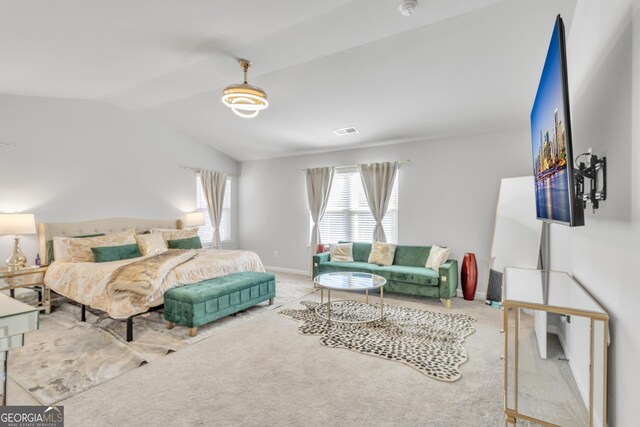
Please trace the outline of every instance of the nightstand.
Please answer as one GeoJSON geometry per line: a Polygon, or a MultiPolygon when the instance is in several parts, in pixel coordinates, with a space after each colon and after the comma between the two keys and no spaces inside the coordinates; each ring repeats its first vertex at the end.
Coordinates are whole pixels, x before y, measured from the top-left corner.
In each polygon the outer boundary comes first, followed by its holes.
{"type": "Polygon", "coordinates": [[[38,293],[38,299],[30,304],[39,309],[44,310],[47,315],[51,310],[51,300],[50,291],[44,283],[44,276],[47,270],[47,266],[35,267],[26,267],[20,270],[14,271],[8,271],[7,267],[0,267],[0,292],[8,290],[11,297],[15,298],[15,289],[27,288],[32,289],[38,293]]]}

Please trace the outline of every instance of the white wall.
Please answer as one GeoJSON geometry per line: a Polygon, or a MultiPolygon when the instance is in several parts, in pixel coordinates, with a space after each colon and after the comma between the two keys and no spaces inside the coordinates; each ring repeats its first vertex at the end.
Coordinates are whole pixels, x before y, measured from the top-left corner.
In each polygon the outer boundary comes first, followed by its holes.
{"type": "Polygon", "coordinates": [[[528,130],[522,130],[454,139],[421,142],[241,163],[242,177],[240,185],[240,248],[257,251],[265,265],[298,270],[307,270],[309,263],[309,217],[304,173],[297,172],[298,168],[410,159],[411,163],[401,166],[399,173],[399,244],[443,245],[452,247],[452,256],[460,261],[465,252],[475,252],[479,268],[478,292],[485,292],[488,279],[488,265],[500,178],[526,175],[531,173],[530,136],[528,130]]]}
{"type": "Polygon", "coordinates": [[[514,267],[534,269],[538,266],[542,228],[542,222],[537,219],[536,210],[535,193],[532,189],[534,181],[533,175],[515,178],[505,178],[501,182],[491,253],[492,261],[491,267],[495,270],[501,272],[507,267],[514,267]]]}
{"type": "MultiPolygon", "coordinates": [[[[238,163],[229,157],[170,128],[146,114],[114,107],[102,102],[47,98],[0,95],[0,142],[15,144],[15,149],[0,148],[0,212],[30,212],[35,214],[37,222],[61,222],[87,220],[119,216],[130,216],[144,218],[173,219],[195,208],[195,174],[179,168],[180,164],[235,173],[238,169],[238,163]]],[[[26,236],[22,240],[25,253],[32,264],[37,250],[36,236],[26,236]]],[[[0,263],[4,264],[11,251],[12,237],[3,235],[0,239],[0,263]]],[[[237,201],[237,188],[232,195],[237,201]]],[[[233,224],[237,224],[237,218],[233,218],[233,224]]]]}
{"type": "Polygon", "coordinates": [[[596,154],[608,156],[608,198],[594,216],[588,210],[585,216],[586,226],[573,229],[556,225],[551,226],[551,268],[571,272],[610,314],[612,341],[609,356],[609,409],[608,426],[636,426],[640,415],[640,406],[637,402],[637,392],[640,381],[640,367],[637,362],[640,355],[640,281],[638,273],[638,261],[640,257],[640,228],[638,207],[640,203],[640,125],[640,18],[637,1],[623,0],[591,0],[578,2],[568,38],[568,67],[570,86],[574,153],[582,153],[592,146],[596,154]]]}

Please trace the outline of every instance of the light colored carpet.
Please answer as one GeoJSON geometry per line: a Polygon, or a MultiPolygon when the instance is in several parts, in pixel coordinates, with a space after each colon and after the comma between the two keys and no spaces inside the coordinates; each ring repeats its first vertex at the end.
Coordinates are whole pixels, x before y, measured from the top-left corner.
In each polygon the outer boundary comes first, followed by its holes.
{"type": "MultiPolygon", "coordinates": [[[[317,337],[299,335],[291,321],[272,310],[220,329],[205,340],[64,401],[67,426],[96,425],[150,426],[166,424],[170,419],[172,425],[218,425],[222,426],[281,425],[286,426],[345,425],[502,426],[502,364],[499,358],[502,350],[501,311],[490,308],[479,302],[471,303],[455,298],[453,310],[447,312],[438,300],[389,297],[387,303],[432,311],[470,314],[476,318],[476,332],[465,340],[469,361],[461,366],[463,378],[454,383],[445,383],[428,378],[408,366],[342,349],[321,347],[317,337]]],[[[278,290],[285,286],[278,273],[278,290]]],[[[320,300],[315,293],[304,300],[320,300]]],[[[303,308],[295,301],[287,307],[303,308]]],[[[311,286],[310,280],[298,277],[302,281],[311,286]]]]}
{"type": "Polygon", "coordinates": [[[171,330],[166,329],[162,313],[154,312],[134,318],[134,342],[126,342],[124,321],[115,320],[100,312],[87,312],[87,322],[80,322],[80,307],[69,303],[61,304],[51,315],[41,315],[40,329],[27,335],[24,347],[12,351],[9,358],[9,373],[11,378],[41,404],[49,405],[77,394],[124,374],[142,365],[205,339],[217,331],[230,325],[279,307],[291,301],[313,292],[313,288],[299,281],[289,281],[283,276],[273,306],[268,306],[266,302],[199,328],[198,336],[188,337],[188,328],[177,327],[171,330]]]}
{"type": "MultiPolygon", "coordinates": [[[[321,346],[317,337],[299,335],[292,321],[277,314],[279,307],[301,308],[299,300],[319,300],[319,294],[313,293],[290,303],[277,304],[255,316],[228,320],[224,327],[213,328],[208,338],[145,365],[126,374],[63,401],[67,426],[152,426],[169,424],[179,426],[249,426],[256,425],[301,426],[339,425],[426,426],[504,426],[502,411],[503,362],[499,359],[503,351],[502,312],[478,302],[468,302],[455,297],[452,310],[446,310],[436,299],[418,299],[387,296],[385,303],[444,313],[466,313],[476,318],[475,333],[466,338],[467,362],[461,366],[462,378],[454,384],[436,381],[417,372],[411,367],[343,349],[334,349],[321,346]]],[[[278,274],[278,292],[281,296],[291,287],[299,287],[308,292],[313,290],[310,280],[301,276],[278,274]]],[[[10,383],[10,404],[30,403],[28,395],[14,383],[10,383]]],[[[352,293],[335,297],[353,297],[352,293]]]]}

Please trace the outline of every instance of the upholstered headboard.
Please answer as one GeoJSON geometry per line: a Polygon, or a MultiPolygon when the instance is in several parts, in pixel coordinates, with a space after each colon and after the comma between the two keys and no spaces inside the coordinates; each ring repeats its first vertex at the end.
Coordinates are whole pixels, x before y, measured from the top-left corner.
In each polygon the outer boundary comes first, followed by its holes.
{"type": "Polygon", "coordinates": [[[122,217],[120,218],[111,218],[89,221],[69,223],[42,223],[38,224],[39,251],[43,265],[49,262],[48,258],[47,241],[53,240],[53,237],[67,237],[98,234],[108,234],[122,231],[133,228],[140,233],[155,228],[182,228],[182,220],[158,220],[131,218],[122,217]]]}

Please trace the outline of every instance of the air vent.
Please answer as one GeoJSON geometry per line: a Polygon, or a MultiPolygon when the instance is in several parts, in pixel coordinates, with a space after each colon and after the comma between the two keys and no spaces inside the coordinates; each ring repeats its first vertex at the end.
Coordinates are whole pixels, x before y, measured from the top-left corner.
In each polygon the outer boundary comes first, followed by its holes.
{"type": "Polygon", "coordinates": [[[345,128],[337,129],[333,131],[336,135],[341,136],[350,134],[354,134],[359,133],[358,129],[354,127],[349,127],[345,128]]]}

